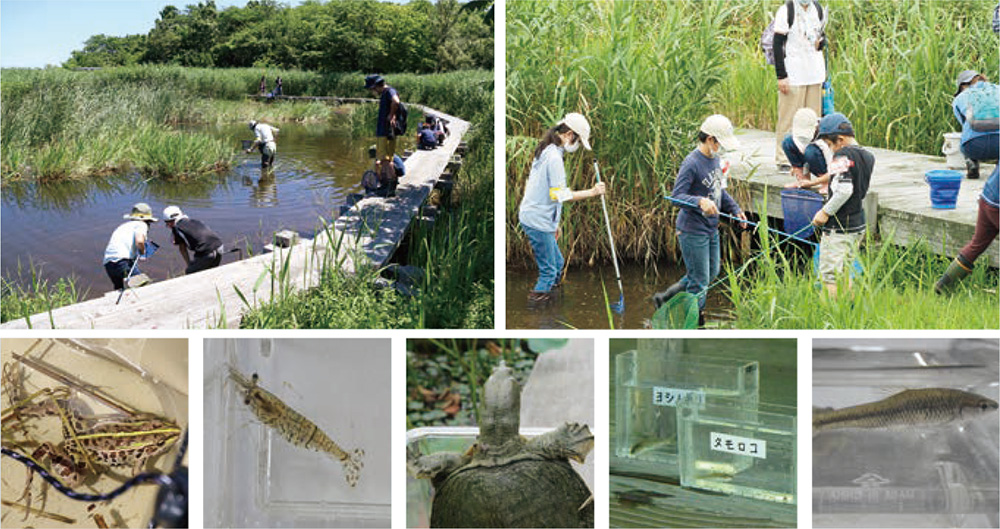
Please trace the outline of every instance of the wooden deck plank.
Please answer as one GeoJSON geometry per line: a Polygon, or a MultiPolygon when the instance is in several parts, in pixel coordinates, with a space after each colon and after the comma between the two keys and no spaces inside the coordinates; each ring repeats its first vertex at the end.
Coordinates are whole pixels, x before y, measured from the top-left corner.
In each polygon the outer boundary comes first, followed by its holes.
{"type": "MultiPolygon", "coordinates": [[[[947,168],[943,157],[932,156],[867,147],[875,156],[876,161],[869,192],[877,194],[877,230],[884,236],[892,234],[894,243],[909,246],[923,240],[936,252],[953,257],[973,236],[979,197],[986,178],[993,169],[993,165],[983,164],[980,169],[981,178],[977,180],[963,180],[955,210],[932,209],[929,197],[929,187],[924,181],[924,173],[930,170],[947,168]]],[[[736,133],[742,144],[739,152],[745,162],[731,171],[731,179],[749,188],[752,203],[745,208],[755,212],[766,211],[769,217],[783,218],[780,195],[783,188],[792,178],[789,174],[777,172],[774,160],[775,136],[773,132],[740,128],[736,133]]],[[[1000,244],[994,242],[982,258],[992,266],[1000,266],[1000,244]]]]}
{"type": "MultiPolygon", "coordinates": [[[[332,224],[330,235],[320,231],[316,240],[302,240],[291,248],[256,256],[191,275],[161,281],[127,292],[118,306],[116,293],[53,310],[51,314],[43,313],[29,317],[33,328],[162,329],[237,327],[247,306],[237,292],[237,288],[253,304],[266,303],[279,288],[272,291],[270,276],[265,277],[255,295],[254,286],[268,270],[279,269],[288,255],[288,282],[294,291],[315,287],[319,280],[319,265],[334,246],[338,253],[334,258],[348,274],[363,266],[381,267],[386,264],[406,233],[408,225],[417,213],[452,158],[469,126],[468,121],[420,106],[447,119],[451,133],[442,147],[432,151],[417,151],[405,161],[406,174],[400,181],[395,199],[369,198],[361,200],[332,224]]],[[[29,327],[24,317],[4,323],[0,328],[23,329],[29,327]]]]}

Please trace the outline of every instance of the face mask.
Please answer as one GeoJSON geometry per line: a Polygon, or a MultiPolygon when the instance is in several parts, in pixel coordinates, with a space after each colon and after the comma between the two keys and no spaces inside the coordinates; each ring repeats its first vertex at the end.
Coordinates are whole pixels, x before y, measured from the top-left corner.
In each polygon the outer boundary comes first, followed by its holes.
{"type": "Polygon", "coordinates": [[[805,7],[809,4],[810,4],[812,0],[797,0],[797,2],[800,6],[805,7]]]}
{"type": "Polygon", "coordinates": [[[572,153],[577,151],[580,147],[580,143],[581,142],[577,141],[573,143],[564,147],[566,152],[572,153]]]}

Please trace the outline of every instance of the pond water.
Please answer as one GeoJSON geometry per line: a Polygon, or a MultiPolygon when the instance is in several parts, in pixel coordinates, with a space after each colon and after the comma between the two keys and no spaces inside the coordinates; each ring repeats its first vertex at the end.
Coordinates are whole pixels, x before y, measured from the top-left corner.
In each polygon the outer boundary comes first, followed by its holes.
{"type": "MultiPolygon", "coordinates": [[[[147,202],[159,219],[165,206],[178,205],[189,217],[203,221],[220,235],[227,249],[251,247],[258,254],[276,230],[290,229],[310,238],[320,224],[319,219],[335,217],[348,196],[361,191],[360,175],[372,166],[366,150],[375,138],[353,138],[345,116],[338,121],[319,124],[279,123],[278,152],[272,172],[261,172],[259,153],[240,154],[233,168],[226,173],[183,182],[168,182],[132,174],[43,185],[27,183],[5,186],[0,211],[0,236],[2,240],[1,264],[4,278],[15,279],[20,262],[23,277],[29,277],[28,263],[41,268],[43,277],[53,282],[60,277],[76,277],[79,289],[88,291],[87,298],[97,297],[112,289],[102,265],[103,251],[112,232],[135,202],[147,202]]],[[[153,258],[141,264],[141,270],[155,280],[183,275],[184,263],[178,251],[171,245],[169,231],[161,220],[150,228],[151,239],[162,247],[153,258]]],[[[235,152],[240,148],[240,140],[253,138],[244,123],[217,127],[198,127],[232,144],[235,152]]],[[[239,252],[225,255],[223,264],[239,258],[239,252]]],[[[411,147],[401,140],[398,150],[411,147]]]]}
{"type": "MultiPolygon", "coordinates": [[[[537,280],[537,270],[508,268],[506,274],[506,328],[513,329],[548,328],[608,329],[609,324],[602,285],[602,277],[610,302],[617,302],[619,293],[613,267],[610,263],[603,267],[571,267],[566,273],[559,293],[554,301],[540,307],[528,304],[527,296],[537,280]]],[[[625,303],[624,314],[614,314],[614,328],[637,329],[650,328],[649,321],[655,311],[650,296],[665,289],[684,275],[683,267],[672,264],[660,265],[658,272],[635,263],[621,263],[621,269],[625,303]]],[[[709,292],[706,308],[706,320],[727,320],[730,303],[720,286],[709,292]]]]}

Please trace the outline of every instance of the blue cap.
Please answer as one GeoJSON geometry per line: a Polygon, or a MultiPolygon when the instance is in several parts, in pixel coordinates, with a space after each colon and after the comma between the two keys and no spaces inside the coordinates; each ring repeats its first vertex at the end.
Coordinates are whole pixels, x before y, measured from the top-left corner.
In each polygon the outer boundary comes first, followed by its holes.
{"type": "Polygon", "coordinates": [[[370,89],[374,87],[380,83],[384,82],[384,80],[380,75],[374,74],[366,76],[365,81],[365,89],[370,89]]]}
{"type": "Polygon", "coordinates": [[[846,116],[841,113],[836,112],[825,116],[819,121],[817,133],[818,136],[832,135],[835,134],[853,136],[854,132],[853,126],[846,116]]]}

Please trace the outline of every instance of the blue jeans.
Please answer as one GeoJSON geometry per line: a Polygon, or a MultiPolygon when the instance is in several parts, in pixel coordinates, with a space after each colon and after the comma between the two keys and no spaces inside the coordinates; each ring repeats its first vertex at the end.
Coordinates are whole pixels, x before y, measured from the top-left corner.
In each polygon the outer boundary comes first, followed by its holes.
{"type": "Polygon", "coordinates": [[[539,271],[539,277],[533,290],[539,292],[549,292],[558,279],[565,262],[557,244],[554,233],[537,230],[521,224],[522,229],[529,239],[539,271]]]}
{"type": "Polygon", "coordinates": [[[822,152],[819,148],[812,144],[807,145],[805,152],[800,152],[791,135],[787,135],[782,143],[782,148],[792,167],[801,168],[808,166],[808,173],[818,176],[827,173],[826,162],[822,152]]]}
{"type": "Polygon", "coordinates": [[[969,159],[978,161],[985,160],[996,160],[1000,154],[1000,135],[996,134],[989,134],[974,138],[962,144],[961,147],[962,153],[969,159]]]}
{"type": "Polygon", "coordinates": [[[679,232],[678,238],[686,270],[686,274],[675,285],[680,284],[685,291],[698,296],[699,309],[703,309],[706,301],[706,289],[720,271],[720,242],[719,235],[717,231],[710,234],[694,234],[679,232]]]}

